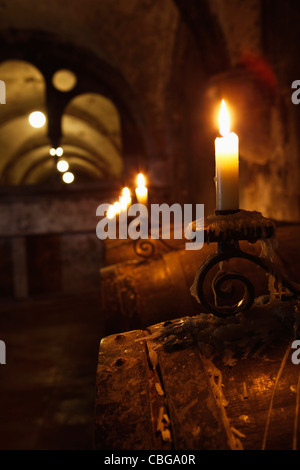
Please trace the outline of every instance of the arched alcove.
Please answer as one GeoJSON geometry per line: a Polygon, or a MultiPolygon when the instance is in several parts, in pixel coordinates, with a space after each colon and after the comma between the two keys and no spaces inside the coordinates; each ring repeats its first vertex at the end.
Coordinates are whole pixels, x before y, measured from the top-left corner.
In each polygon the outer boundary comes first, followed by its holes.
{"type": "Polygon", "coordinates": [[[76,96],[70,101],[64,110],[62,117],[62,138],[61,143],[64,150],[63,158],[69,163],[71,171],[77,169],[79,173],[96,180],[109,179],[121,179],[124,167],[122,152],[122,143],[121,122],[119,113],[113,102],[104,96],[96,93],[85,93],[76,96]]]}
{"type": "Polygon", "coordinates": [[[6,85],[6,105],[1,107],[0,130],[1,151],[0,168],[0,182],[4,185],[17,185],[21,183],[23,176],[31,165],[43,159],[49,151],[49,142],[47,136],[47,126],[45,125],[39,128],[35,128],[31,126],[28,119],[31,112],[40,111],[46,115],[45,93],[46,87],[45,81],[41,72],[32,64],[28,62],[19,60],[8,60],[0,63],[0,75],[6,85]]]}
{"type": "MultiPolygon", "coordinates": [[[[50,148],[64,145],[64,153],[76,168],[81,180],[112,180],[116,181],[132,179],[138,170],[151,168],[151,159],[155,159],[157,154],[138,100],[133,91],[117,69],[107,62],[88,51],[74,48],[45,33],[39,32],[14,32],[13,36],[10,32],[1,33],[2,39],[8,46],[0,51],[1,78],[10,77],[18,70],[19,81],[13,90],[14,100],[8,92],[4,120],[2,113],[0,125],[11,126],[5,128],[4,144],[7,148],[9,155],[3,156],[0,163],[0,185],[36,184],[61,181],[50,174],[55,168],[55,158],[52,167],[47,160],[50,148]],[[44,111],[48,119],[44,128],[31,130],[27,125],[28,110],[32,108],[44,111]],[[31,87],[35,90],[32,97],[25,91],[31,87]],[[27,64],[27,76],[22,67],[16,64],[27,64]],[[43,56],[38,52],[42,47],[44,52],[43,56]],[[14,142],[10,145],[9,134],[14,142]],[[23,128],[20,128],[23,114],[23,128]],[[28,70],[36,70],[31,75],[28,70]],[[9,72],[5,73],[6,67],[9,72]]],[[[12,90],[8,79],[8,87],[12,90]]]]}

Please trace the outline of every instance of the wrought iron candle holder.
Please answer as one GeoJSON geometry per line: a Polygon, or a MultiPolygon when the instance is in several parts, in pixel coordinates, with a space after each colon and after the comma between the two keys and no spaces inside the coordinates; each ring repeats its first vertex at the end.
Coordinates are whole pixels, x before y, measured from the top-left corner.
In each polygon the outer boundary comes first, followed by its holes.
{"type": "Polygon", "coordinates": [[[145,260],[150,259],[154,259],[158,257],[164,247],[166,252],[169,252],[179,250],[181,246],[176,247],[167,242],[163,239],[159,238],[154,240],[148,239],[138,239],[133,241],[133,249],[136,255],[145,260]],[[158,250],[158,245],[161,245],[161,251],[158,250]]]}
{"type": "MultiPolygon", "coordinates": [[[[259,266],[279,284],[285,292],[281,296],[282,300],[300,297],[300,286],[285,277],[273,260],[263,256],[257,256],[243,251],[240,247],[239,242],[245,240],[250,243],[254,243],[259,240],[265,240],[274,239],[276,227],[274,222],[264,217],[258,212],[239,210],[237,211],[215,211],[215,214],[205,218],[204,235],[204,242],[209,243],[217,242],[217,251],[206,259],[197,272],[191,292],[208,312],[220,317],[229,317],[249,308],[253,305],[255,298],[255,290],[253,284],[245,275],[235,272],[218,271],[211,283],[211,287],[214,298],[214,303],[209,300],[209,296],[205,290],[204,284],[208,274],[216,265],[234,258],[247,260],[259,266]],[[222,303],[229,303],[235,294],[234,281],[240,282],[244,287],[243,297],[231,305],[217,305],[216,299],[222,299],[222,303]]],[[[193,221],[193,229],[197,231],[197,221],[193,221]]]]}

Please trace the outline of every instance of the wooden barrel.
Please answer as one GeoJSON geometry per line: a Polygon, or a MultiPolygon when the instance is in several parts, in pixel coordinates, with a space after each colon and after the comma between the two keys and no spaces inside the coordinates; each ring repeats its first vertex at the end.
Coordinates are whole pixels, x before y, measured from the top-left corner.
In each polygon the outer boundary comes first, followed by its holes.
{"type": "Polygon", "coordinates": [[[186,317],[154,325],[145,330],[135,330],[105,337],[101,340],[97,373],[97,386],[95,414],[95,448],[109,450],[213,450],[237,449],[254,450],[267,449],[286,450],[299,448],[300,442],[299,410],[300,380],[300,366],[292,363],[292,334],[295,304],[276,301],[270,305],[264,306],[258,305],[234,318],[224,320],[205,315],[186,317]]]}
{"type": "MultiPolygon", "coordinates": [[[[195,275],[200,266],[216,249],[216,244],[206,245],[199,251],[192,251],[182,250],[166,253],[155,259],[139,261],[131,260],[100,269],[101,285],[101,311],[104,319],[106,335],[113,333],[148,327],[148,325],[182,316],[188,311],[194,314],[204,310],[191,294],[190,289],[194,281],[195,275]]],[[[266,275],[253,264],[242,260],[232,260],[228,267],[232,270],[241,270],[251,278],[255,285],[257,296],[267,292],[268,288],[266,275]]],[[[240,245],[249,252],[259,254],[260,248],[259,244],[251,245],[243,241],[240,245]]],[[[209,292],[211,280],[219,266],[217,266],[208,277],[206,287],[209,292]]],[[[213,296],[212,291],[207,294],[213,296]]]]}
{"type": "MultiPolygon", "coordinates": [[[[101,312],[104,319],[106,335],[119,332],[142,328],[155,323],[184,316],[187,310],[192,314],[203,312],[202,308],[190,294],[190,288],[193,283],[196,272],[209,255],[217,251],[216,243],[204,246],[200,251],[175,250],[164,253],[158,253],[154,258],[144,259],[131,259],[105,267],[100,270],[101,286],[101,312]]],[[[300,226],[296,224],[281,224],[277,228],[279,264],[285,275],[295,282],[300,282],[300,253],[298,247],[298,241],[300,234],[300,226]]],[[[268,279],[265,272],[252,263],[244,260],[234,259],[224,264],[221,269],[242,273],[251,280],[255,288],[255,297],[268,293],[268,279]]],[[[247,242],[240,242],[241,249],[249,253],[259,256],[261,251],[260,241],[252,245],[247,242]]],[[[207,278],[206,285],[207,294],[211,301],[213,294],[210,290],[210,285],[218,267],[216,267],[207,278]]]]}

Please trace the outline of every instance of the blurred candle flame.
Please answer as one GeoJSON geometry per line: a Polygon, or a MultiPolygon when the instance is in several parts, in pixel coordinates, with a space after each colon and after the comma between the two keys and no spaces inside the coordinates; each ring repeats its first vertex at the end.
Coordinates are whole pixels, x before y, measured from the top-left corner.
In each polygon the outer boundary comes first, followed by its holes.
{"type": "Polygon", "coordinates": [[[141,173],[139,173],[137,177],[137,183],[138,187],[143,188],[141,187],[145,187],[145,179],[143,174],[141,173]]]}
{"type": "Polygon", "coordinates": [[[116,213],[116,211],[114,205],[111,205],[108,209],[106,215],[108,219],[113,219],[115,217],[116,213]]]}
{"type": "Polygon", "coordinates": [[[137,177],[137,186],[135,190],[136,195],[138,203],[142,204],[147,205],[148,195],[148,190],[145,185],[145,179],[143,174],[141,173],[139,173],[137,177]]]}
{"type": "Polygon", "coordinates": [[[124,196],[126,198],[130,198],[130,191],[128,187],[124,187],[122,191],[122,196],[124,196]]]}
{"type": "Polygon", "coordinates": [[[131,196],[130,191],[128,187],[124,187],[122,191],[122,196],[119,198],[120,202],[121,210],[125,210],[128,208],[131,203],[131,196]]]}
{"type": "Polygon", "coordinates": [[[120,202],[116,201],[113,205],[115,213],[115,214],[119,214],[121,210],[121,206],[120,202]]]}

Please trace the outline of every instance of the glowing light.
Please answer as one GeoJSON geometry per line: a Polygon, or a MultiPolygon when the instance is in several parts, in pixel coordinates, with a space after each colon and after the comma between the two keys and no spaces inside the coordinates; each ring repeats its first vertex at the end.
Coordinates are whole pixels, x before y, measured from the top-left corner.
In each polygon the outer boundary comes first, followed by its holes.
{"type": "Polygon", "coordinates": [[[129,204],[129,203],[128,199],[123,196],[122,196],[119,198],[120,202],[120,208],[122,211],[127,209],[127,208],[129,204]]]}
{"type": "Polygon", "coordinates": [[[56,155],[59,157],[63,155],[63,151],[62,147],[58,147],[56,150],[56,155]]]}
{"type": "Polygon", "coordinates": [[[148,197],[148,191],[145,185],[145,179],[142,173],[139,173],[137,177],[137,185],[138,185],[135,190],[136,196],[138,203],[142,204],[147,205],[148,197]]]}
{"type": "Polygon", "coordinates": [[[77,80],[77,78],[75,74],[71,71],[67,69],[61,69],[57,71],[53,75],[52,79],[52,83],[56,89],[63,92],[67,92],[71,90],[75,87],[77,80]]]}
{"type": "Polygon", "coordinates": [[[124,187],[122,191],[122,196],[127,197],[125,198],[130,198],[130,191],[128,187],[124,187]]]}
{"type": "Polygon", "coordinates": [[[126,210],[131,203],[131,198],[130,191],[128,187],[124,187],[122,191],[122,195],[120,198],[121,211],[122,210],[126,210]]]}
{"type": "Polygon", "coordinates": [[[111,205],[108,209],[106,215],[108,219],[112,219],[116,214],[114,205],[111,205]]]}
{"type": "Polygon", "coordinates": [[[220,134],[223,136],[230,134],[230,120],[229,113],[226,106],[224,99],[223,99],[221,103],[221,105],[219,117],[219,126],[220,134]]]}
{"type": "Polygon", "coordinates": [[[120,202],[116,201],[113,205],[115,212],[115,214],[119,214],[121,210],[121,206],[120,202]]]}
{"type": "Polygon", "coordinates": [[[45,125],[46,119],[45,115],[42,112],[38,111],[34,111],[36,112],[32,112],[29,116],[29,122],[31,126],[35,128],[39,128],[45,125]]]}
{"type": "Polygon", "coordinates": [[[74,180],[74,174],[71,172],[65,172],[62,177],[63,181],[68,184],[72,183],[74,180]]]}
{"type": "Polygon", "coordinates": [[[55,156],[56,154],[56,149],[55,148],[51,148],[49,152],[51,156],[55,156]]]}
{"type": "Polygon", "coordinates": [[[144,187],[145,187],[145,179],[143,174],[141,173],[139,173],[137,177],[137,186],[141,188],[144,187]]]}
{"type": "Polygon", "coordinates": [[[59,160],[57,163],[57,167],[58,171],[62,172],[66,172],[69,168],[69,165],[67,161],[63,160],[59,160]]]}

